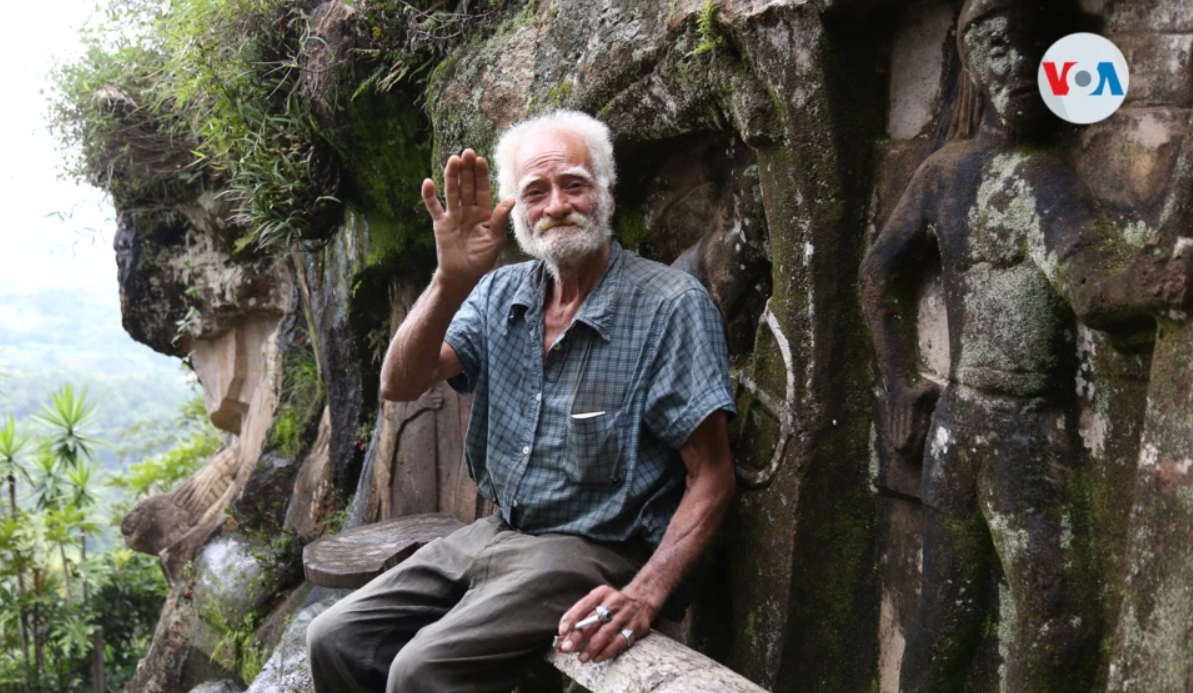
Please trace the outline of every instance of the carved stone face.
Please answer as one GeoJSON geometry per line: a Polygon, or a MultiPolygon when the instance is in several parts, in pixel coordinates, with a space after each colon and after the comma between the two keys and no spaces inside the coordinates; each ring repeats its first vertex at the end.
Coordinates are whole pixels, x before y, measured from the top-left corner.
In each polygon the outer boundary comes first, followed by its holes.
{"type": "Polygon", "coordinates": [[[965,28],[961,41],[961,56],[965,66],[978,88],[993,108],[1003,125],[1015,132],[1035,131],[1049,123],[1049,112],[1039,92],[1037,76],[1040,62],[1048,46],[1050,34],[1048,18],[1026,9],[1009,8],[984,15],[965,28]]]}

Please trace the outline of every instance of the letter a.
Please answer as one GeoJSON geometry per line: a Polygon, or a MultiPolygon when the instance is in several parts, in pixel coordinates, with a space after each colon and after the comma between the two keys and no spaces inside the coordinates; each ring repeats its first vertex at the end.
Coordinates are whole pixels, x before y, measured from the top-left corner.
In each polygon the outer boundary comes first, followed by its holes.
{"type": "Polygon", "coordinates": [[[1094,96],[1100,96],[1104,95],[1104,87],[1109,86],[1111,95],[1116,96],[1123,96],[1124,92],[1115,69],[1113,63],[1109,62],[1102,62],[1098,64],[1099,83],[1096,89],[1091,95],[1094,96]]]}
{"type": "Polygon", "coordinates": [[[1073,62],[1064,62],[1062,72],[1058,75],[1055,62],[1044,62],[1043,65],[1051,90],[1055,96],[1067,96],[1069,93],[1068,74],[1070,70],[1077,63],[1073,62]]]}

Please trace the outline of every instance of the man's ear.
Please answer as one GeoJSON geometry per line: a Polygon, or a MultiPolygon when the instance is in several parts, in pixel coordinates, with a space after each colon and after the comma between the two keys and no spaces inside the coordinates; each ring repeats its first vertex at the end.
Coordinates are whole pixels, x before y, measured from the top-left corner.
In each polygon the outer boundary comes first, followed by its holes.
{"type": "Polygon", "coordinates": [[[616,209],[616,205],[614,197],[610,191],[609,197],[610,201],[610,217],[614,214],[616,209]]]}

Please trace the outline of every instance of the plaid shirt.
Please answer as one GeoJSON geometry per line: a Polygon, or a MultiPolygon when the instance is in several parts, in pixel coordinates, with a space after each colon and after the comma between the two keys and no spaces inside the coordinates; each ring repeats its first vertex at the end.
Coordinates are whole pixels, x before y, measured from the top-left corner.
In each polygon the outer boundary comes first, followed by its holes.
{"type": "Polygon", "coordinates": [[[704,287],[691,275],[624,250],[614,239],[605,272],[570,324],[543,358],[545,288],[549,277],[541,260],[502,267],[484,276],[455,316],[444,338],[458,356],[464,371],[447,382],[460,393],[474,395],[465,445],[468,468],[482,495],[499,505],[509,525],[527,533],[569,533],[610,542],[640,537],[657,546],[684,492],[686,471],[678,452],[698,425],[718,408],[735,414],[722,318],[704,287]]]}

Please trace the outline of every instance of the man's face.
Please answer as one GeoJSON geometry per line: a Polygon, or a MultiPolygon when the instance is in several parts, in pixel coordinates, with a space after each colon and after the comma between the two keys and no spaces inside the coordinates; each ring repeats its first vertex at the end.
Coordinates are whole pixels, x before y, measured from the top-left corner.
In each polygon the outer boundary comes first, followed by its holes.
{"type": "Polygon", "coordinates": [[[566,131],[548,130],[529,137],[520,144],[514,156],[517,204],[514,211],[515,235],[524,252],[553,266],[573,265],[604,246],[612,236],[612,199],[598,184],[592,173],[591,155],[581,137],[566,131]]]}
{"type": "Polygon", "coordinates": [[[965,63],[976,84],[993,107],[1002,122],[1014,132],[1032,131],[1048,122],[1048,111],[1039,92],[1037,76],[1040,62],[1047,47],[1046,30],[1043,17],[1026,10],[1007,10],[989,14],[977,20],[967,28],[963,38],[965,63]]]}

